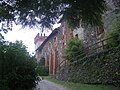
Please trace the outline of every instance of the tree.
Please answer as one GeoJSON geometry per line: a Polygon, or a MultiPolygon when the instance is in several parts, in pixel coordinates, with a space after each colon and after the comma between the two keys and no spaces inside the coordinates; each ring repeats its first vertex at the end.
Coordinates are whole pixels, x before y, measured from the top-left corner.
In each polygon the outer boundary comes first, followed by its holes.
{"type": "Polygon", "coordinates": [[[36,77],[37,75],[35,71],[36,65],[34,58],[30,56],[27,52],[25,47],[22,43],[17,41],[16,43],[1,43],[0,46],[0,86],[3,86],[1,87],[0,88],[0,90],[28,90],[33,88],[34,86],[35,88],[36,82],[35,84],[36,77]]]}
{"type": "Polygon", "coordinates": [[[0,21],[2,24],[2,30],[6,32],[6,28],[7,30],[12,28],[12,21],[13,21],[17,24],[22,24],[23,26],[27,26],[29,25],[31,27],[35,26],[38,27],[42,27],[42,29],[47,28],[51,29],[53,24],[57,23],[55,22],[60,22],[64,20],[65,21],[71,26],[74,28],[79,27],[79,22],[82,21],[82,23],[87,24],[96,25],[100,25],[101,23],[101,17],[105,10],[106,9],[105,0],[1,0],[0,3],[0,21]]]}
{"type": "Polygon", "coordinates": [[[65,50],[65,57],[68,61],[73,62],[80,59],[85,56],[85,49],[83,43],[77,38],[74,38],[70,39],[70,40],[67,44],[67,46],[65,50]]]}

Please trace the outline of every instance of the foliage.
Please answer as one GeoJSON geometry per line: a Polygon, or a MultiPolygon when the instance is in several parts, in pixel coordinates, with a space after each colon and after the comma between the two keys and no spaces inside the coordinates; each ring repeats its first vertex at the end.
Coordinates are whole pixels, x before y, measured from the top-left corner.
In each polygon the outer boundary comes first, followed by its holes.
{"type": "Polygon", "coordinates": [[[31,89],[36,85],[35,81],[36,79],[36,75],[35,68],[36,66],[34,58],[29,55],[27,51],[25,46],[20,42],[16,41],[16,43],[6,43],[6,42],[1,44],[0,47],[0,82],[3,82],[4,84],[0,84],[1,85],[4,87],[4,85],[9,89],[4,89],[2,90],[22,90],[20,89],[24,90],[31,89]]]}
{"type": "Polygon", "coordinates": [[[38,63],[36,69],[37,74],[40,76],[47,76],[49,74],[48,71],[48,67],[45,67],[45,58],[42,57],[38,63]]]}
{"type": "Polygon", "coordinates": [[[85,56],[85,49],[82,42],[77,38],[73,38],[70,40],[69,41],[67,44],[67,46],[65,50],[65,58],[71,62],[75,61],[85,56]]]}
{"type": "Polygon", "coordinates": [[[4,31],[12,28],[12,21],[13,21],[17,24],[21,24],[24,26],[30,25],[28,26],[33,27],[35,26],[40,28],[40,27],[44,28],[48,28],[50,29],[52,25],[56,23],[57,22],[64,20],[68,22],[69,25],[75,27],[79,27],[79,24],[80,20],[84,23],[93,25],[97,25],[101,24],[101,17],[105,10],[106,9],[105,0],[91,0],[93,1],[87,0],[1,0],[0,3],[0,21],[2,24],[3,28],[2,28],[4,31]]]}
{"type": "Polygon", "coordinates": [[[59,73],[60,76],[58,77],[62,77],[63,80],[63,77],[66,80],[66,77],[68,81],[77,82],[92,84],[109,84],[117,86],[120,86],[120,63],[119,65],[120,61],[120,45],[119,47],[113,48],[103,52],[97,53],[93,55],[84,57],[84,58],[78,60],[73,62],[70,66],[67,67],[69,68],[64,68],[66,69],[60,72],[59,73]],[[66,75],[65,78],[64,77],[64,75],[66,73],[67,77],[66,75]],[[67,72],[63,72],[65,71],[68,70],[68,72],[67,72]]]}
{"type": "Polygon", "coordinates": [[[8,81],[4,80],[0,80],[0,90],[10,90],[6,82],[8,81]]]}
{"type": "Polygon", "coordinates": [[[106,38],[110,38],[111,36],[111,39],[108,39],[107,42],[109,48],[112,47],[117,47],[120,43],[120,16],[117,16],[116,19],[115,24],[114,22],[113,27],[111,31],[106,34],[106,38]]]}

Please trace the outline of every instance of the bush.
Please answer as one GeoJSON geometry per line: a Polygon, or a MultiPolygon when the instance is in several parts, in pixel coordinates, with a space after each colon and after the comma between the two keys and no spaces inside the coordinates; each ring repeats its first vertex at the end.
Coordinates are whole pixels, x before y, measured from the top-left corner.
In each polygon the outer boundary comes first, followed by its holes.
{"type": "Polygon", "coordinates": [[[24,45],[21,44],[23,43],[17,42],[15,43],[11,43],[7,44],[5,43],[0,45],[0,81],[1,79],[2,83],[0,83],[2,89],[0,89],[0,90],[4,89],[2,90],[28,90],[33,88],[34,86],[35,88],[36,82],[35,84],[36,76],[37,76],[35,70],[36,64],[33,56],[32,58],[27,52],[24,45]]]}
{"type": "Polygon", "coordinates": [[[116,20],[114,25],[113,26],[112,30],[109,32],[107,32],[106,37],[107,38],[111,38],[107,40],[108,49],[109,48],[114,47],[117,47],[120,43],[120,16],[119,16],[115,18],[117,19],[116,20]]]}
{"type": "Polygon", "coordinates": [[[10,90],[6,82],[6,80],[0,80],[0,90],[10,90]]]}
{"type": "Polygon", "coordinates": [[[65,50],[65,58],[71,62],[72,62],[81,58],[85,56],[85,49],[83,44],[80,40],[76,38],[73,38],[70,40],[69,41],[67,44],[67,46],[65,50]]]}
{"type": "Polygon", "coordinates": [[[107,44],[108,48],[115,47],[117,47],[120,43],[120,32],[117,30],[109,32],[106,34],[106,38],[111,38],[107,40],[107,44]]]}

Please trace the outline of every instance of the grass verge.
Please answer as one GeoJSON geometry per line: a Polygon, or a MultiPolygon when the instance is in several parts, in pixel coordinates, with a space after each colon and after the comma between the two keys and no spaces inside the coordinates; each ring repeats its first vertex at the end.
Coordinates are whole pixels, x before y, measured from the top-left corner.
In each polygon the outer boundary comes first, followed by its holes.
{"type": "Polygon", "coordinates": [[[63,81],[57,80],[49,76],[47,76],[43,78],[47,79],[46,80],[59,84],[67,88],[69,89],[67,90],[120,90],[120,87],[116,87],[108,85],[91,85],[87,84],[75,83],[63,81]]]}

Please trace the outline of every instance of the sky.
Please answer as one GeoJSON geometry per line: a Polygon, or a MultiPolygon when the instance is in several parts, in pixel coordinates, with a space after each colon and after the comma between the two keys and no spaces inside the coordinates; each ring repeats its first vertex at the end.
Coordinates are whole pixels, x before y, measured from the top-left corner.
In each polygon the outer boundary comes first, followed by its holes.
{"type": "MultiPolygon", "coordinates": [[[[15,26],[17,25],[13,25],[13,30],[12,31],[8,31],[8,33],[7,34],[3,34],[4,37],[6,41],[15,42],[16,40],[20,40],[18,41],[22,40],[24,45],[29,48],[27,48],[27,49],[30,54],[33,55],[34,55],[35,51],[34,39],[37,34],[37,33],[41,33],[40,30],[36,29],[32,29],[26,28],[27,29],[22,29],[20,25],[15,26]]],[[[45,35],[49,36],[47,35],[49,35],[51,31],[49,32],[42,32],[46,34],[45,35]]]]}

